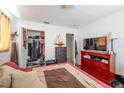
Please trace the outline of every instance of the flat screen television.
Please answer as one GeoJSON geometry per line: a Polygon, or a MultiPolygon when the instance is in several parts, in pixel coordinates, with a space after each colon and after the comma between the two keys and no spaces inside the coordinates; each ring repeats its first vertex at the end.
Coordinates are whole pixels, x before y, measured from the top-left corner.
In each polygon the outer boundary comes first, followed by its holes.
{"type": "Polygon", "coordinates": [[[107,38],[105,35],[104,37],[100,37],[92,38],[83,39],[83,49],[88,50],[92,50],[105,51],[107,50],[107,38]]]}

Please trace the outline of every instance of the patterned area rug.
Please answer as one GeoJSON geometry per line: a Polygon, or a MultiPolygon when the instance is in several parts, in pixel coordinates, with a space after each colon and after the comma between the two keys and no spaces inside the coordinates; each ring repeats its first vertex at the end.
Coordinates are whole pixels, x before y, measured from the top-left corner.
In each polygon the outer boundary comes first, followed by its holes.
{"type": "Polygon", "coordinates": [[[46,81],[48,89],[49,88],[85,88],[75,77],[64,68],[61,68],[52,70],[46,71],[44,71],[46,81]]]}

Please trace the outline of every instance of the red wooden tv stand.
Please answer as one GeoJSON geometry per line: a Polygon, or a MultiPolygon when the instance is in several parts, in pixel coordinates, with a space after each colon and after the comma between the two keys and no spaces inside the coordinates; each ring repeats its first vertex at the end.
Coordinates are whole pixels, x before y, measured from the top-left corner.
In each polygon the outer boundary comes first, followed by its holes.
{"type": "Polygon", "coordinates": [[[111,82],[115,77],[115,55],[111,55],[102,53],[91,52],[85,51],[81,51],[81,69],[87,72],[93,76],[99,79],[108,84],[111,84],[111,82]]]}

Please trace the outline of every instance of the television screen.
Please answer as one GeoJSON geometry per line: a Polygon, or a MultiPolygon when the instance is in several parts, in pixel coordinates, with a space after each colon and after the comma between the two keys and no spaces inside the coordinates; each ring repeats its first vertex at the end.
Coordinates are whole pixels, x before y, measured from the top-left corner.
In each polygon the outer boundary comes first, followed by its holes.
{"type": "Polygon", "coordinates": [[[98,37],[96,38],[91,38],[83,39],[83,48],[86,50],[92,50],[105,51],[107,50],[107,37],[98,37]]]}

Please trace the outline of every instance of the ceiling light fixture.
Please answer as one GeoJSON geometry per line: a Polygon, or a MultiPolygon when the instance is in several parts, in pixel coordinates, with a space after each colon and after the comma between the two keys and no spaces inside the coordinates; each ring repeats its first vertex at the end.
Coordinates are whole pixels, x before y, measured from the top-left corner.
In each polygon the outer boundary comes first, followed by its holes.
{"type": "Polygon", "coordinates": [[[51,24],[49,23],[51,22],[45,21],[42,23],[49,24],[51,24]]]}
{"type": "Polygon", "coordinates": [[[65,9],[69,9],[74,7],[74,5],[61,5],[61,7],[65,9]]]}

